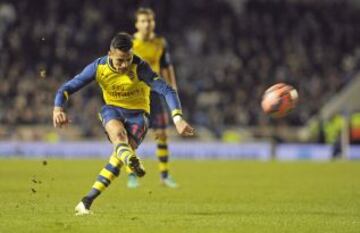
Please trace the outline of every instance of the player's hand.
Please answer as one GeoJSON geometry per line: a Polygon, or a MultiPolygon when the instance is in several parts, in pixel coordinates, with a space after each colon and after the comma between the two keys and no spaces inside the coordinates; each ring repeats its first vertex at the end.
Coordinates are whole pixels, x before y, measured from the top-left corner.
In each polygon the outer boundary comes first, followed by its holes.
{"type": "Polygon", "coordinates": [[[174,123],[176,127],[178,133],[183,136],[193,136],[195,131],[194,128],[189,125],[185,120],[181,119],[182,120],[179,120],[174,123]]]}
{"type": "Polygon", "coordinates": [[[59,107],[54,107],[53,112],[53,126],[56,128],[62,128],[62,126],[68,124],[70,122],[68,118],[66,113],[63,108],[59,107]]]}

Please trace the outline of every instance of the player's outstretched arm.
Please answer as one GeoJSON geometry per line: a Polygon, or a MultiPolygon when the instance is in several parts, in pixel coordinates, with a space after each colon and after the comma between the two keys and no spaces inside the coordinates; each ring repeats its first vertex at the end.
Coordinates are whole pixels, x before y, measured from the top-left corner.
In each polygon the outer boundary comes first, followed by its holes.
{"type": "Polygon", "coordinates": [[[84,70],[73,78],[60,87],[56,94],[54,102],[53,117],[53,126],[61,128],[63,126],[69,123],[68,117],[65,111],[65,105],[69,98],[69,96],[94,80],[96,72],[96,68],[98,63],[101,59],[98,59],[93,62],[84,68],[84,70]]]}
{"type": "Polygon", "coordinates": [[[66,113],[62,107],[54,107],[53,112],[53,126],[56,128],[62,128],[62,126],[66,125],[70,122],[69,121],[68,117],[66,113]]]}
{"type": "Polygon", "coordinates": [[[177,87],[175,74],[174,67],[171,65],[167,66],[169,67],[163,68],[161,70],[161,75],[168,84],[175,90],[177,90],[177,87]]]}
{"type": "Polygon", "coordinates": [[[193,136],[195,131],[193,127],[189,124],[179,115],[178,115],[174,117],[173,116],[174,123],[176,127],[178,133],[183,136],[193,136]]]}
{"type": "Polygon", "coordinates": [[[160,59],[160,65],[161,69],[160,70],[160,74],[169,85],[175,90],[177,90],[177,87],[175,73],[171,58],[167,41],[164,38],[163,40],[164,46],[163,53],[160,59]]]}
{"type": "Polygon", "coordinates": [[[195,131],[193,127],[185,120],[183,119],[180,101],[177,92],[172,88],[168,85],[167,86],[166,82],[160,79],[155,79],[151,84],[153,90],[160,94],[164,96],[167,103],[167,104],[171,110],[171,114],[173,118],[174,123],[178,133],[183,136],[193,136],[195,131]]]}
{"type": "Polygon", "coordinates": [[[160,94],[164,96],[166,101],[168,105],[171,110],[171,114],[173,118],[174,123],[178,133],[183,136],[193,136],[195,131],[193,127],[183,119],[182,114],[181,106],[179,98],[177,92],[167,84],[166,83],[166,82],[159,78],[155,78],[153,82],[151,82],[151,86],[153,90],[160,94]]]}
{"type": "Polygon", "coordinates": [[[147,63],[141,61],[138,67],[138,73],[140,78],[144,81],[150,86],[152,90],[160,94],[165,97],[166,102],[170,109],[172,117],[173,117],[174,123],[179,134],[185,136],[190,136],[194,135],[194,128],[192,127],[183,119],[182,115],[181,104],[177,92],[155,73],[151,69],[147,63]]]}

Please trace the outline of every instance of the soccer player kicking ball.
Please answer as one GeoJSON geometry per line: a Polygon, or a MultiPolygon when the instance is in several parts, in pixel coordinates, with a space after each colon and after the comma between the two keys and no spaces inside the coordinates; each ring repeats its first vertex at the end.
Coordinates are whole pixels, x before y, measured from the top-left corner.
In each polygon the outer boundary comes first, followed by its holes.
{"type": "MultiPolygon", "coordinates": [[[[135,26],[137,31],[134,35],[134,43],[133,50],[135,54],[139,56],[150,65],[153,71],[161,75],[168,84],[175,90],[177,89],[175,74],[167,44],[164,38],[155,34],[155,13],[149,8],[139,8],[135,13],[135,26]]],[[[166,104],[160,94],[154,91],[151,91],[150,106],[150,127],[154,131],[157,144],[156,155],[159,161],[160,181],[165,187],[176,188],[178,185],[169,173],[169,168],[168,164],[169,160],[169,153],[167,141],[167,134],[166,129],[169,123],[168,116],[168,112],[166,104]]],[[[138,180],[135,174],[127,169],[129,173],[127,185],[130,188],[135,188],[139,186],[138,180]]]]}
{"type": "Polygon", "coordinates": [[[113,179],[119,175],[121,166],[128,166],[134,174],[140,177],[145,176],[145,170],[140,160],[135,154],[135,150],[142,141],[147,131],[149,119],[150,107],[150,90],[157,92],[163,96],[172,112],[173,121],[179,134],[186,136],[190,136],[194,134],[194,130],[182,117],[181,105],[177,94],[175,90],[166,84],[149,66],[149,65],[137,56],[133,54],[133,44],[131,36],[126,33],[117,33],[111,41],[109,55],[97,59],[85,67],[83,71],[72,79],[61,86],[56,95],[53,113],[53,121],[54,127],[61,127],[69,122],[69,120],[64,107],[70,96],[72,94],[93,81],[96,80],[102,91],[102,95],[105,105],[102,106],[100,114],[102,122],[106,132],[114,147],[114,152],[106,166],[100,172],[90,191],[80,202],[75,208],[76,215],[89,214],[92,203],[110,184],[113,179]]]}

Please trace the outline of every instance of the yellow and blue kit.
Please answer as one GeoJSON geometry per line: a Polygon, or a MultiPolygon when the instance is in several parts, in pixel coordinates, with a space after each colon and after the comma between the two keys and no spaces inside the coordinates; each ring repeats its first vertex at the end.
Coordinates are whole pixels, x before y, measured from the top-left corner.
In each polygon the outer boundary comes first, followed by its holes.
{"type": "MultiPolygon", "coordinates": [[[[169,67],[172,63],[167,43],[163,37],[157,36],[149,40],[143,40],[135,33],[133,43],[133,49],[135,54],[139,56],[151,66],[152,70],[159,74],[160,74],[161,68],[169,67]]],[[[157,93],[152,91],[151,94],[151,98],[150,107],[151,111],[150,122],[150,127],[157,129],[163,129],[167,127],[169,121],[168,118],[168,113],[166,105],[162,96],[157,93]]]]}
{"type": "Polygon", "coordinates": [[[149,40],[143,40],[135,33],[133,41],[133,50],[135,54],[141,57],[145,61],[149,64],[153,71],[159,74],[161,68],[165,68],[171,65],[172,63],[167,43],[163,37],[157,36],[149,40]]]}
{"type": "MultiPolygon", "coordinates": [[[[133,45],[134,53],[141,57],[147,62],[148,62],[153,70],[159,74],[162,68],[166,68],[173,64],[172,63],[168,47],[166,42],[164,38],[159,36],[155,36],[149,40],[142,40],[138,34],[134,35],[133,45]]],[[[152,90],[151,95],[151,100],[150,104],[151,108],[150,121],[150,127],[154,129],[165,129],[169,122],[168,117],[168,113],[163,97],[152,90]]],[[[168,178],[169,174],[168,161],[169,163],[169,152],[168,148],[167,139],[158,137],[157,139],[157,145],[156,154],[159,160],[159,169],[162,180],[168,178]]]]}
{"type": "Polygon", "coordinates": [[[96,80],[102,91],[103,100],[105,104],[102,108],[100,112],[102,119],[104,125],[111,119],[119,119],[124,123],[125,127],[129,134],[139,146],[147,130],[148,115],[150,112],[150,90],[162,95],[165,99],[174,116],[182,114],[181,109],[181,105],[176,91],[172,88],[151,69],[149,65],[137,56],[134,55],[133,61],[127,73],[121,74],[115,71],[108,56],[100,57],[85,67],[83,71],[60,87],[55,98],[55,106],[64,107],[70,95],[77,91],[91,82],[96,80]]]}

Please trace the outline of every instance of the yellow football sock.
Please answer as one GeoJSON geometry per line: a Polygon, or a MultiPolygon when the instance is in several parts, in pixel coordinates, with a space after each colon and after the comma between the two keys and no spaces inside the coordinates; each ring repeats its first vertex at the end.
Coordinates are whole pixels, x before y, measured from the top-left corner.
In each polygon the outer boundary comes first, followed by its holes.
{"type": "Polygon", "coordinates": [[[169,153],[168,149],[167,140],[165,139],[157,139],[157,147],[156,154],[158,158],[159,162],[158,167],[162,178],[167,178],[168,176],[168,167],[169,153]]]}

